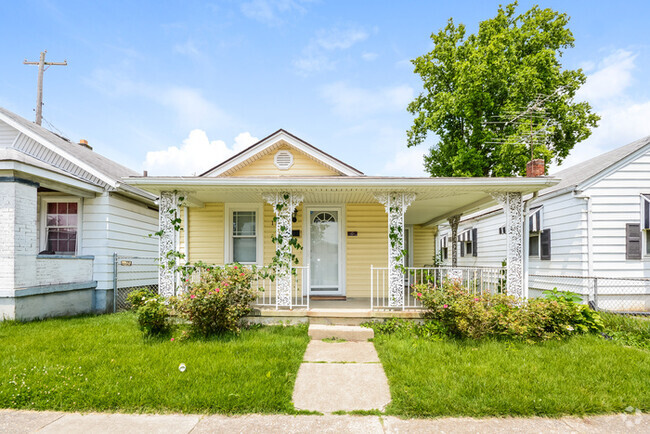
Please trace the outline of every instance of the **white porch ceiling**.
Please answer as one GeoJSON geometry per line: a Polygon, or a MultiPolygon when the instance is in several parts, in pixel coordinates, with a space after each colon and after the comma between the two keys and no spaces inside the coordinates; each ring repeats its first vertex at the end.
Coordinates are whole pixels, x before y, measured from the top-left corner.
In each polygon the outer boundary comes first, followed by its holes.
{"type": "Polygon", "coordinates": [[[416,198],[406,212],[406,224],[436,224],[452,215],[460,213],[466,214],[496,204],[490,193],[505,192],[520,192],[525,195],[557,184],[559,179],[543,177],[535,178],[419,178],[347,177],[279,178],[252,178],[164,177],[140,177],[126,178],[125,182],[157,195],[162,191],[177,191],[187,193],[190,206],[201,206],[206,202],[254,203],[262,201],[262,194],[277,191],[297,192],[303,195],[305,204],[377,203],[373,194],[381,192],[412,192],[416,194],[416,198]]]}

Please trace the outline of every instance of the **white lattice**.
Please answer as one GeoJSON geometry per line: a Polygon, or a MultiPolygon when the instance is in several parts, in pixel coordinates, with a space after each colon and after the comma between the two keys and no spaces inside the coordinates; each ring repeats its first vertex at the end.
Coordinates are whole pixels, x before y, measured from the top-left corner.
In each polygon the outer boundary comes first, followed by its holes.
{"type": "Polygon", "coordinates": [[[457,237],[458,231],[458,226],[462,215],[455,215],[447,219],[450,225],[451,231],[451,263],[452,267],[456,267],[458,258],[458,235],[457,237]]]}
{"type": "Polygon", "coordinates": [[[522,194],[518,192],[509,192],[507,193],[495,193],[491,196],[503,207],[506,218],[506,235],[507,239],[506,276],[507,283],[506,285],[507,293],[522,298],[524,297],[523,260],[523,236],[524,212],[522,198],[522,194]]]}
{"type": "Polygon", "coordinates": [[[174,270],[167,266],[167,256],[168,252],[176,250],[176,233],[171,218],[172,214],[170,211],[177,210],[179,193],[175,192],[163,191],[160,196],[159,203],[159,229],[163,232],[159,238],[159,254],[161,266],[159,270],[159,293],[167,297],[175,295],[175,286],[176,278],[174,270]]]}
{"type": "Polygon", "coordinates": [[[404,218],[405,212],[408,207],[415,199],[415,193],[394,192],[392,193],[380,193],[375,195],[376,200],[384,205],[388,216],[389,242],[388,262],[389,284],[389,307],[404,307],[404,276],[403,272],[404,258],[403,251],[404,247],[404,218]]]}
{"type": "Polygon", "coordinates": [[[276,236],[278,240],[276,243],[276,252],[280,252],[277,257],[281,263],[276,268],[276,306],[291,306],[291,248],[290,241],[292,237],[292,215],[295,209],[303,201],[303,196],[295,193],[280,192],[263,194],[264,199],[273,206],[276,218],[276,236]]]}

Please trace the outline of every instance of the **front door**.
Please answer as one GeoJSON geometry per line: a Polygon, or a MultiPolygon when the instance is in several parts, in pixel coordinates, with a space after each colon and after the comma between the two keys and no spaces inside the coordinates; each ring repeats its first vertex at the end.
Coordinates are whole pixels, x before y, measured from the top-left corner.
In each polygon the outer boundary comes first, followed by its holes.
{"type": "Polygon", "coordinates": [[[338,210],[309,210],[309,246],[310,280],[310,295],[342,295],[340,256],[340,214],[338,210]]]}

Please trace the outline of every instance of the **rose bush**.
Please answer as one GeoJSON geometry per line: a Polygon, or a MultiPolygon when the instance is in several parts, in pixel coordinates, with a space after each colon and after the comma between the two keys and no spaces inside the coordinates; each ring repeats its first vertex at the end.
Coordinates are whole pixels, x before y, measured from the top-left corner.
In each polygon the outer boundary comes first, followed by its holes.
{"type": "Polygon", "coordinates": [[[190,321],[190,328],[192,332],[199,335],[206,336],[226,331],[238,332],[241,319],[251,312],[253,303],[257,295],[257,290],[250,287],[255,271],[244,268],[237,263],[223,267],[208,267],[202,268],[199,281],[194,283],[188,282],[188,291],[179,297],[177,309],[183,317],[190,321]]]}
{"type": "Polygon", "coordinates": [[[440,288],[429,284],[414,285],[414,296],[420,300],[426,309],[425,317],[439,324],[450,336],[462,338],[478,339],[493,337],[538,341],[563,338],[579,333],[601,331],[603,327],[598,314],[587,306],[578,304],[572,296],[556,296],[562,292],[556,291],[555,297],[523,300],[503,294],[474,294],[469,291],[458,281],[446,280],[440,288]]]}

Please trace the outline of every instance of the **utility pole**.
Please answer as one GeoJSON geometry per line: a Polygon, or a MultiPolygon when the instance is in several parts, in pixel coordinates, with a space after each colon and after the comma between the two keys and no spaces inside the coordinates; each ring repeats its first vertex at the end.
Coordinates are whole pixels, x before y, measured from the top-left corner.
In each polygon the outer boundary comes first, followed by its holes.
{"type": "Polygon", "coordinates": [[[36,116],[35,123],[41,126],[42,118],[43,94],[43,79],[44,71],[48,69],[51,66],[67,66],[67,59],[62,62],[46,62],[45,57],[47,50],[40,53],[40,60],[37,62],[30,62],[25,59],[24,62],[25,65],[38,65],[39,69],[38,74],[38,86],[37,95],[36,116]]]}

